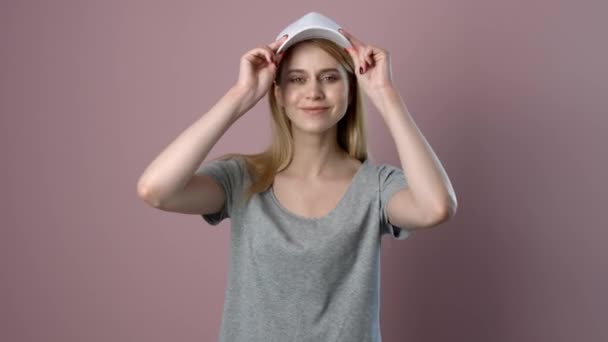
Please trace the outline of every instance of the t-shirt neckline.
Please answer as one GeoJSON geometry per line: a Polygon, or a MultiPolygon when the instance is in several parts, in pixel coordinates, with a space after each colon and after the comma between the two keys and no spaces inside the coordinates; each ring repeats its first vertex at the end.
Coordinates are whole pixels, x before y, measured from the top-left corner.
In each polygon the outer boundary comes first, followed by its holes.
{"type": "Polygon", "coordinates": [[[270,196],[275,205],[283,212],[289,216],[296,219],[303,221],[312,222],[316,222],[328,219],[331,217],[343,206],[346,201],[347,197],[349,197],[352,192],[356,182],[358,181],[365,165],[368,162],[369,158],[361,164],[355,173],[350,182],[345,193],[340,199],[333,209],[323,216],[317,217],[308,217],[304,216],[294,213],[285,207],[280,203],[278,199],[275,195],[273,189],[272,184],[269,189],[270,196]]]}

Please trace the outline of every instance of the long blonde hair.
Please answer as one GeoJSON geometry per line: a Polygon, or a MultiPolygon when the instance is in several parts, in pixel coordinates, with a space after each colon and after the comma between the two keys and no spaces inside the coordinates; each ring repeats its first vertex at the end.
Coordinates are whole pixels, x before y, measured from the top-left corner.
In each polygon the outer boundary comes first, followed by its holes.
{"type": "MultiPolygon", "coordinates": [[[[272,141],[270,146],[262,152],[253,154],[228,153],[214,160],[223,160],[235,158],[242,158],[246,162],[247,168],[252,180],[251,184],[245,192],[246,202],[250,199],[253,194],[267,191],[273,182],[275,175],[286,168],[291,162],[293,155],[293,138],[291,134],[291,122],[278,104],[275,95],[275,87],[279,86],[286,63],[282,62],[289,59],[297,43],[286,50],[274,81],[267,94],[272,117],[272,141]]],[[[305,43],[311,43],[325,51],[340,63],[347,72],[349,88],[349,103],[345,115],[337,124],[337,140],[339,146],[351,156],[363,162],[368,158],[366,134],[366,121],[362,96],[357,81],[354,68],[354,64],[351,57],[343,48],[328,40],[322,39],[308,39],[305,43]]]]}

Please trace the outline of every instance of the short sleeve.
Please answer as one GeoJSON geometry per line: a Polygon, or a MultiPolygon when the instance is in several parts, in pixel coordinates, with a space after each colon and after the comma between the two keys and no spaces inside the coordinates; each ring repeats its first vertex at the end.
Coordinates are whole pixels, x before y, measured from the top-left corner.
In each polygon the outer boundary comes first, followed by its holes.
{"type": "Polygon", "coordinates": [[[401,169],[391,165],[386,164],[382,164],[378,167],[380,194],[380,205],[381,227],[381,234],[389,234],[394,238],[400,240],[406,239],[411,234],[411,230],[406,227],[398,227],[389,223],[387,209],[390,198],[398,191],[408,186],[404,173],[401,169]]]}
{"type": "Polygon", "coordinates": [[[217,225],[226,218],[231,217],[237,205],[237,202],[241,197],[243,185],[243,166],[239,159],[234,158],[223,160],[215,160],[202,164],[194,173],[207,175],[214,179],[224,190],[226,201],[221,210],[215,213],[207,214],[201,214],[202,218],[208,223],[212,225],[217,225]]]}

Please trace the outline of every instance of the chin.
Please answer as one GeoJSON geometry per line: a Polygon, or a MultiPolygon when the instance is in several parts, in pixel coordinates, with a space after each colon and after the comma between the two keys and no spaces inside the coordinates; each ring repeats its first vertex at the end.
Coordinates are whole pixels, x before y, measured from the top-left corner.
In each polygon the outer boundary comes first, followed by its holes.
{"type": "Polygon", "coordinates": [[[343,115],[338,118],[333,111],[323,114],[319,116],[311,115],[297,109],[287,116],[290,122],[291,122],[292,128],[302,131],[312,133],[321,133],[326,131],[330,129],[338,123],[342,119],[343,115]]]}
{"type": "Polygon", "coordinates": [[[292,131],[294,129],[305,132],[310,133],[322,133],[332,128],[336,124],[326,120],[318,120],[314,121],[310,120],[299,120],[296,122],[292,121],[291,123],[292,127],[292,131]]]}

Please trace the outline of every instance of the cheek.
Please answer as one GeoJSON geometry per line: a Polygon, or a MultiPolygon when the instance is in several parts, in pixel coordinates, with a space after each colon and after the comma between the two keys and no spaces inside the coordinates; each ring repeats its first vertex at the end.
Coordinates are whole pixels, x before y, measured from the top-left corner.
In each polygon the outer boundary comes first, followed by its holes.
{"type": "Polygon", "coordinates": [[[348,103],[348,88],[344,85],[340,85],[335,88],[333,93],[335,97],[335,100],[338,101],[345,103],[345,104],[348,103]]]}
{"type": "Polygon", "coordinates": [[[289,106],[291,105],[292,106],[297,104],[300,100],[301,96],[298,92],[294,91],[292,91],[285,94],[286,105],[289,106]]]}
{"type": "MultiPolygon", "coordinates": [[[[342,83],[328,86],[325,90],[325,95],[330,98],[336,103],[340,102],[347,106],[348,102],[348,86],[342,83]]],[[[283,97],[285,102],[284,104],[286,107],[295,106],[300,102],[306,97],[305,92],[295,89],[291,89],[288,87],[284,90],[283,97]]]]}
{"type": "Polygon", "coordinates": [[[348,91],[348,86],[344,82],[340,82],[340,83],[333,85],[333,92],[340,95],[341,96],[346,96],[348,91]]]}

